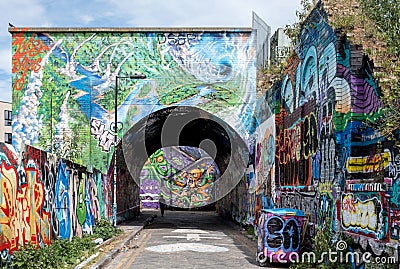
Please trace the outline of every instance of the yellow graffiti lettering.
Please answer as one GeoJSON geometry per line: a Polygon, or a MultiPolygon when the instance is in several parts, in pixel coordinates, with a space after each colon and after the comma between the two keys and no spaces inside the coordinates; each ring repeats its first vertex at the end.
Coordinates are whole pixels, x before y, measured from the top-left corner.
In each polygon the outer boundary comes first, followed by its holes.
{"type": "Polygon", "coordinates": [[[0,179],[2,190],[2,195],[0,195],[0,227],[4,237],[5,244],[10,251],[14,251],[19,247],[28,243],[38,244],[39,240],[46,245],[50,244],[51,239],[50,230],[50,218],[49,213],[43,212],[42,208],[44,201],[44,188],[43,183],[38,180],[38,171],[30,168],[26,170],[26,182],[19,182],[18,187],[18,173],[14,167],[9,167],[3,162],[1,166],[0,179]]]}
{"type": "Polygon", "coordinates": [[[330,182],[323,182],[325,183],[320,183],[318,187],[319,193],[320,195],[331,194],[332,192],[333,184],[330,182]]]}
{"type": "Polygon", "coordinates": [[[349,157],[346,164],[347,171],[350,173],[365,173],[381,171],[382,170],[388,166],[391,160],[391,155],[389,151],[385,149],[385,152],[380,154],[372,155],[374,156],[354,157],[349,157]]]}
{"type": "Polygon", "coordinates": [[[15,169],[9,168],[11,167],[6,167],[4,161],[1,166],[0,180],[1,184],[2,192],[0,196],[0,217],[1,231],[6,239],[10,244],[10,249],[15,249],[17,246],[17,242],[15,234],[14,223],[13,219],[15,208],[13,203],[16,199],[16,191],[17,189],[15,185],[17,181],[17,175],[15,169]]]}
{"type": "Polygon", "coordinates": [[[378,220],[376,204],[379,201],[375,199],[371,199],[364,201],[354,200],[353,194],[348,194],[343,198],[342,205],[342,220],[343,226],[347,228],[351,227],[364,229],[368,229],[373,231],[377,231],[378,225],[378,220]]]}

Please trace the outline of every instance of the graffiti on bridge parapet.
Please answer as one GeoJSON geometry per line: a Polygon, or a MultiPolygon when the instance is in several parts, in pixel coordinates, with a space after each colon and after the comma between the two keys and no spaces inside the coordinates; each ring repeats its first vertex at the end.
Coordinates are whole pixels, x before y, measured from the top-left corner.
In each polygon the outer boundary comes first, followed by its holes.
{"type": "Polygon", "coordinates": [[[157,39],[158,43],[162,44],[166,43],[169,45],[183,45],[187,44],[189,45],[194,41],[198,40],[198,34],[194,33],[161,33],[157,34],[157,39]]]}

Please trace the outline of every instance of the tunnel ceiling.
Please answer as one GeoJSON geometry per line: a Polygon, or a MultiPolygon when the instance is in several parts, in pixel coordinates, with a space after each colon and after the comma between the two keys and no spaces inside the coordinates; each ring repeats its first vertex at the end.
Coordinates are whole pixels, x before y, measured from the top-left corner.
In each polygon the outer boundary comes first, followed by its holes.
{"type": "Polygon", "coordinates": [[[215,183],[214,189],[215,193],[215,201],[227,194],[239,181],[243,175],[247,166],[249,155],[248,149],[246,144],[231,126],[219,118],[205,111],[195,107],[183,106],[173,106],[157,111],[144,118],[131,127],[129,131],[125,134],[122,140],[122,148],[127,166],[134,180],[139,184],[140,173],[143,165],[151,154],[157,150],[162,148],[174,146],[188,146],[200,148],[204,150],[211,156],[215,156],[214,160],[220,170],[221,176],[215,183]]]}

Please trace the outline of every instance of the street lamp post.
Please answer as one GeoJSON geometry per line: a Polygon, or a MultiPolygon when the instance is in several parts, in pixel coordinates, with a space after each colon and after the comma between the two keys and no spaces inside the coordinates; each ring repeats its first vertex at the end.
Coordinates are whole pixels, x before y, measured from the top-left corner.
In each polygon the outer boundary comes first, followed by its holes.
{"type": "Polygon", "coordinates": [[[50,138],[51,142],[50,147],[51,147],[50,149],[50,153],[53,154],[53,127],[52,120],[53,116],[52,112],[53,102],[53,89],[51,89],[50,92],[50,138]]]}
{"type": "Polygon", "coordinates": [[[114,227],[116,226],[117,222],[117,201],[116,197],[117,177],[117,153],[118,131],[118,119],[117,115],[118,105],[118,83],[119,79],[144,79],[147,77],[143,74],[134,74],[136,75],[126,76],[118,76],[117,74],[115,81],[115,96],[114,103],[114,130],[115,134],[114,141],[114,161],[113,182],[113,223],[114,227]]]}

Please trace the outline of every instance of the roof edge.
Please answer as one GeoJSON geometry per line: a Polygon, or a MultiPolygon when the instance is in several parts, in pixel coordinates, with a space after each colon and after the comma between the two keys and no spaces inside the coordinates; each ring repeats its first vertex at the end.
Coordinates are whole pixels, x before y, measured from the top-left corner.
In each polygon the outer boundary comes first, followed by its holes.
{"type": "Polygon", "coordinates": [[[118,32],[251,32],[253,29],[250,27],[9,27],[8,30],[11,33],[18,33],[22,32],[27,33],[32,32],[30,33],[46,32],[44,33],[59,32],[118,32]]]}

